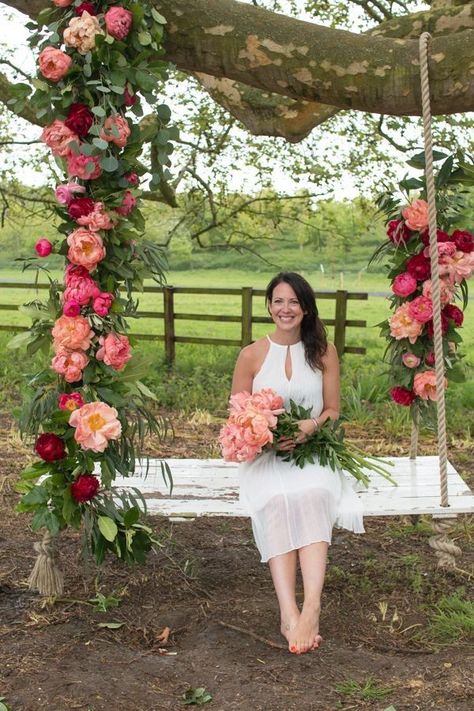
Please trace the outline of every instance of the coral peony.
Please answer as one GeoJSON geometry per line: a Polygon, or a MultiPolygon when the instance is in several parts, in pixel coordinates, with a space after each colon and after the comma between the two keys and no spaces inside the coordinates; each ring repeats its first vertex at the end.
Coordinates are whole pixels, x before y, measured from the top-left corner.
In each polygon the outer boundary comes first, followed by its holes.
{"type": "Polygon", "coordinates": [[[76,7],[75,12],[75,13],[81,17],[84,12],[88,12],[88,14],[92,16],[96,16],[97,14],[97,10],[94,5],[90,2],[83,2],[78,6],[76,7]]]}
{"type": "Polygon", "coordinates": [[[77,221],[80,225],[88,227],[90,231],[109,230],[116,226],[118,220],[115,216],[114,218],[106,211],[102,202],[98,202],[94,204],[93,210],[86,215],[81,216],[77,221]]]}
{"type": "Polygon", "coordinates": [[[37,438],[35,445],[35,450],[42,459],[47,462],[53,462],[64,458],[66,453],[64,441],[60,437],[53,433],[43,433],[37,438]]]}
{"type": "Polygon", "coordinates": [[[55,193],[55,197],[59,203],[65,205],[69,205],[73,198],[75,194],[82,194],[86,192],[86,188],[74,182],[63,185],[56,186],[55,193]]]}
{"type": "Polygon", "coordinates": [[[108,445],[109,441],[119,439],[121,435],[121,424],[117,418],[117,410],[102,402],[93,402],[87,404],[71,413],[69,420],[69,424],[76,429],[74,436],[75,440],[80,444],[82,449],[97,452],[103,452],[108,445]]]}
{"type": "Polygon", "coordinates": [[[109,313],[114,298],[113,294],[106,292],[101,292],[94,298],[93,303],[93,309],[99,316],[104,317],[109,313]]]}
{"type": "MultiPolygon", "coordinates": [[[[437,229],[437,242],[440,243],[446,242],[450,240],[449,235],[444,231],[437,229]]],[[[425,228],[420,235],[421,239],[425,246],[429,246],[429,230],[425,228]]]]}
{"type": "Polygon", "coordinates": [[[102,361],[116,370],[121,370],[132,356],[129,341],[125,335],[120,335],[112,332],[99,338],[100,347],[96,354],[96,359],[102,361]]]}
{"type": "Polygon", "coordinates": [[[401,220],[390,220],[387,226],[387,235],[392,242],[397,245],[404,244],[409,241],[409,240],[413,235],[412,231],[406,227],[405,223],[401,220]]]}
{"type": "Polygon", "coordinates": [[[100,133],[100,137],[104,140],[111,142],[121,148],[125,147],[126,144],[131,131],[128,123],[126,119],[118,114],[115,114],[105,119],[103,130],[100,133]]]}
{"type": "Polygon", "coordinates": [[[410,406],[414,402],[415,398],[415,394],[410,390],[404,387],[400,386],[392,387],[389,392],[391,399],[398,404],[404,406],[410,406]]]}
{"type": "Polygon", "coordinates": [[[79,503],[83,503],[91,500],[96,496],[100,486],[99,480],[94,475],[88,474],[80,474],[70,487],[71,495],[74,500],[79,503]]]}
{"type": "Polygon", "coordinates": [[[123,40],[129,34],[133,20],[133,16],[130,11],[118,6],[112,6],[105,14],[104,18],[107,31],[114,39],[123,40]]]}
{"type": "Polygon", "coordinates": [[[82,217],[91,213],[94,209],[95,203],[91,198],[87,197],[78,197],[71,200],[68,206],[68,214],[72,219],[77,220],[82,217]]]}
{"type": "Polygon", "coordinates": [[[422,252],[413,256],[407,261],[406,268],[408,273],[409,273],[419,281],[424,281],[431,276],[431,264],[429,259],[422,252]]]}
{"type": "Polygon", "coordinates": [[[79,315],[81,310],[81,305],[76,301],[72,299],[68,299],[64,304],[63,309],[63,315],[70,317],[75,317],[79,315]]]}
{"type": "Polygon", "coordinates": [[[91,279],[89,272],[84,267],[73,264],[68,264],[65,271],[64,280],[66,287],[70,287],[75,285],[77,281],[84,279],[91,279]]]}
{"type": "Polygon", "coordinates": [[[77,177],[84,180],[90,180],[98,178],[102,172],[99,164],[100,158],[97,156],[88,156],[80,154],[71,153],[67,154],[67,166],[68,176],[77,177]]]}
{"type": "Polygon", "coordinates": [[[53,347],[57,353],[62,349],[77,350],[77,349],[86,350],[90,347],[91,340],[94,336],[94,333],[90,326],[89,322],[84,316],[78,316],[73,318],[63,315],[56,321],[52,331],[52,335],[54,340],[53,347]]]}
{"type": "Polygon", "coordinates": [[[74,264],[84,266],[88,271],[92,271],[96,268],[97,264],[105,258],[106,254],[102,239],[98,233],[90,231],[83,226],[74,231],[67,237],[67,241],[69,248],[67,255],[69,261],[74,264]]]}
{"type": "MultiPolygon", "coordinates": [[[[424,400],[428,400],[437,401],[436,375],[435,371],[429,370],[430,371],[425,371],[415,374],[413,387],[415,394],[424,400]]],[[[444,378],[444,387],[447,388],[448,382],[446,378],[444,378]]]]}
{"type": "Polygon", "coordinates": [[[409,302],[408,309],[408,313],[410,317],[423,324],[431,320],[433,316],[433,307],[431,299],[425,296],[419,296],[409,302]]]}
{"type": "Polygon", "coordinates": [[[67,127],[80,137],[85,137],[88,133],[93,123],[94,119],[93,115],[87,105],[80,103],[73,103],[69,108],[67,117],[64,122],[67,127]]]}
{"type": "Polygon", "coordinates": [[[72,58],[60,50],[53,47],[47,47],[41,51],[38,59],[40,72],[45,78],[55,82],[60,81],[68,72],[72,64],[72,58]]]}
{"type": "Polygon", "coordinates": [[[424,200],[419,199],[413,201],[411,204],[402,210],[402,215],[407,226],[414,231],[421,231],[428,226],[428,203],[424,200]]]}
{"type": "Polygon", "coordinates": [[[444,256],[440,258],[439,263],[440,275],[449,277],[458,284],[465,280],[470,279],[474,271],[474,252],[465,252],[458,250],[451,256],[444,256]]]}
{"type": "Polygon", "coordinates": [[[71,142],[79,140],[77,135],[61,121],[56,119],[53,123],[43,129],[41,136],[41,140],[49,147],[55,156],[65,157],[69,155],[71,151],[69,145],[71,142]]]}
{"type": "Polygon", "coordinates": [[[474,251],[474,236],[470,232],[462,230],[455,230],[452,235],[451,239],[456,246],[457,250],[470,253],[470,252],[474,251]]]}
{"type": "MultiPolygon", "coordinates": [[[[454,295],[454,284],[449,277],[443,277],[439,279],[440,287],[440,295],[442,305],[449,303],[452,299],[454,295]]],[[[423,283],[423,295],[431,299],[432,299],[432,280],[428,280],[423,283]]]]}
{"type": "Polygon", "coordinates": [[[414,276],[413,276],[407,272],[405,272],[396,276],[391,286],[393,293],[401,297],[405,297],[411,294],[416,290],[417,286],[417,281],[414,276]]]}
{"type": "Polygon", "coordinates": [[[99,295],[100,290],[94,280],[91,278],[86,270],[87,277],[74,279],[70,282],[70,286],[67,286],[63,295],[64,302],[70,300],[74,300],[82,306],[87,305],[90,301],[92,299],[99,295]]]}
{"type": "Polygon", "coordinates": [[[82,379],[82,372],[89,362],[89,359],[83,351],[70,351],[66,349],[60,348],[57,353],[53,358],[51,364],[52,369],[59,374],[63,376],[67,383],[71,383],[79,381],[82,379]]]}
{"type": "Polygon", "coordinates": [[[54,5],[57,7],[61,8],[65,8],[72,4],[73,0],[52,0],[54,5]]]}
{"type": "Polygon", "coordinates": [[[464,314],[462,310],[453,304],[448,304],[442,309],[442,314],[448,319],[453,321],[455,326],[458,327],[462,326],[464,319],[464,314]]]}
{"type": "Polygon", "coordinates": [[[409,352],[407,352],[402,355],[402,359],[403,365],[404,365],[409,368],[414,368],[418,367],[421,361],[421,359],[413,353],[409,352]]]}
{"type": "Polygon", "coordinates": [[[63,410],[67,410],[71,412],[76,409],[81,407],[85,404],[81,394],[78,392],[73,392],[71,393],[62,393],[58,398],[58,405],[59,409],[63,410]]]}
{"type": "Polygon", "coordinates": [[[93,50],[96,45],[96,36],[105,34],[101,29],[97,17],[91,15],[85,10],[80,17],[75,17],[70,20],[68,28],[64,29],[63,37],[64,41],[68,46],[76,48],[80,54],[84,55],[93,50]]]}
{"type": "Polygon", "coordinates": [[[136,199],[131,192],[127,190],[123,197],[122,202],[120,207],[115,208],[115,211],[122,216],[126,216],[133,210],[137,203],[136,199]]]}
{"type": "Polygon", "coordinates": [[[35,250],[39,257],[46,257],[50,255],[53,250],[53,246],[51,242],[46,238],[42,238],[36,242],[35,246],[35,250]]]}
{"type": "Polygon", "coordinates": [[[391,334],[396,340],[400,340],[404,338],[408,338],[411,344],[415,343],[423,328],[423,324],[410,316],[409,309],[409,303],[405,303],[400,306],[397,309],[389,320],[391,334]]]}

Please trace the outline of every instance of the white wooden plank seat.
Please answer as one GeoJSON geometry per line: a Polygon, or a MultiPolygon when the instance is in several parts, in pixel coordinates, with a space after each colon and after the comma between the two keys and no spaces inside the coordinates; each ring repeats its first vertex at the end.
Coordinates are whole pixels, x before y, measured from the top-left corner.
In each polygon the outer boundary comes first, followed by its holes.
{"type": "MultiPolygon", "coordinates": [[[[237,465],[218,459],[167,459],[173,478],[173,490],[171,496],[162,476],[160,460],[150,460],[148,473],[145,477],[146,463],[139,463],[135,477],[117,478],[115,484],[119,488],[135,487],[141,491],[146,501],[149,513],[164,515],[172,519],[191,519],[201,516],[247,516],[239,501],[237,465]]],[[[395,466],[387,468],[399,486],[393,486],[381,476],[369,472],[371,483],[368,489],[359,487],[358,494],[363,504],[365,516],[392,516],[422,514],[442,517],[474,512],[474,494],[448,461],[448,485],[449,507],[441,507],[440,502],[440,493],[438,456],[419,456],[415,461],[405,457],[385,458],[395,466]]]]}

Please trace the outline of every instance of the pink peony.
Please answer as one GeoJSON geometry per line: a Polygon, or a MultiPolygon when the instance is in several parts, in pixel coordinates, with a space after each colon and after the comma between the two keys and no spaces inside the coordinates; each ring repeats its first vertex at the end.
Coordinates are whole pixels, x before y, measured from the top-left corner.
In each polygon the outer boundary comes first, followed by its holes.
{"type": "Polygon", "coordinates": [[[56,186],[55,193],[55,197],[59,203],[65,205],[69,205],[73,198],[75,193],[82,194],[86,192],[86,188],[74,182],[63,185],[56,186]]]}
{"type": "Polygon", "coordinates": [[[136,199],[131,192],[127,190],[123,197],[121,206],[114,209],[116,212],[123,216],[127,216],[134,208],[137,202],[136,199]]]}
{"type": "MultiPolygon", "coordinates": [[[[456,251],[456,247],[454,243],[450,241],[446,241],[448,242],[437,243],[438,253],[438,258],[440,262],[442,258],[452,256],[456,251]]],[[[430,258],[430,249],[428,245],[423,251],[423,255],[427,258],[430,258]]]]}
{"type": "Polygon", "coordinates": [[[79,381],[82,379],[82,372],[89,362],[89,359],[83,351],[69,351],[65,349],[61,349],[52,360],[51,367],[59,374],[63,376],[67,383],[71,383],[79,381]]]}
{"type": "Polygon", "coordinates": [[[58,405],[59,409],[64,410],[72,411],[83,406],[85,404],[81,394],[78,392],[73,392],[71,393],[62,393],[58,398],[58,405]]]}
{"type": "Polygon", "coordinates": [[[433,316],[433,307],[431,299],[425,296],[419,296],[408,303],[408,313],[410,317],[423,324],[431,320],[433,316]]]}
{"type": "Polygon", "coordinates": [[[56,321],[52,331],[52,335],[54,340],[53,344],[54,350],[58,353],[62,349],[87,351],[90,346],[91,340],[94,336],[94,332],[91,328],[88,320],[84,316],[70,317],[63,315],[56,321]]]}
{"type": "Polygon", "coordinates": [[[60,50],[53,47],[47,47],[41,51],[38,59],[40,72],[45,78],[55,82],[60,81],[68,72],[72,64],[72,58],[60,50]]]}
{"type": "Polygon", "coordinates": [[[87,272],[87,277],[83,278],[78,278],[71,281],[71,285],[66,287],[63,296],[64,301],[73,300],[80,304],[82,306],[86,305],[94,298],[100,294],[100,291],[97,285],[87,272]]]}
{"type": "Polygon", "coordinates": [[[90,180],[98,178],[102,172],[99,164],[100,158],[97,156],[88,156],[80,154],[69,153],[67,156],[67,166],[68,176],[77,177],[84,180],[90,180]]]}
{"type": "Polygon", "coordinates": [[[93,309],[99,316],[104,317],[109,313],[114,298],[113,294],[106,292],[101,292],[94,298],[93,305],[93,309]]]}
{"type": "Polygon", "coordinates": [[[136,173],[132,172],[126,175],[125,174],[125,178],[131,187],[136,187],[139,185],[139,177],[136,173]]]}
{"type": "Polygon", "coordinates": [[[392,242],[396,245],[405,244],[413,236],[412,232],[408,229],[402,220],[391,220],[387,226],[387,235],[392,242]]]}
{"type": "Polygon", "coordinates": [[[42,238],[36,242],[35,246],[35,250],[39,257],[46,257],[50,255],[53,250],[53,245],[47,238],[42,238]]]}
{"type": "Polygon", "coordinates": [[[66,287],[70,287],[75,285],[77,281],[84,279],[91,279],[88,271],[84,267],[73,264],[68,264],[65,271],[64,280],[66,287]]]}
{"type": "Polygon", "coordinates": [[[452,235],[451,238],[454,243],[459,251],[468,252],[468,253],[474,251],[474,236],[470,232],[462,230],[455,230],[452,235]]]}
{"type": "Polygon", "coordinates": [[[402,210],[402,215],[405,220],[406,225],[413,231],[421,231],[428,226],[428,205],[426,201],[419,199],[413,201],[411,204],[402,210]]]}
{"type": "Polygon", "coordinates": [[[75,300],[70,299],[65,302],[63,308],[63,315],[70,317],[75,317],[79,315],[81,310],[81,305],[75,300]]]}
{"type": "MultiPolygon", "coordinates": [[[[441,303],[443,305],[449,303],[452,299],[454,295],[454,285],[448,277],[443,277],[439,279],[440,283],[441,303]]],[[[428,280],[423,283],[423,295],[432,300],[432,280],[428,280]]]]}
{"type": "Polygon", "coordinates": [[[469,253],[461,251],[457,251],[451,256],[444,256],[439,259],[440,269],[440,275],[449,277],[459,284],[464,280],[470,279],[474,271],[474,252],[469,253]]]}
{"type": "Polygon", "coordinates": [[[97,17],[90,15],[86,10],[79,17],[75,17],[70,20],[69,25],[64,31],[63,38],[66,45],[76,48],[80,54],[84,55],[96,48],[96,36],[105,34],[101,29],[97,17]]]}
{"type": "Polygon", "coordinates": [[[407,352],[402,355],[402,359],[403,365],[404,365],[409,368],[414,368],[418,367],[421,361],[421,359],[413,353],[409,352],[407,352]]]}
{"type": "Polygon", "coordinates": [[[77,220],[78,224],[88,227],[90,231],[108,230],[114,228],[117,223],[117,218],[112,218],[110,214],[106,211],[102,202],[95,203],[92,211],[86,215],[81,216],[77,220]]]}
{"type": "Polygon", "coordinates": [[[102,361],[116,370],[121,370],[132,356],[129,341],[125,335],[120,335],[112,332],[99,338],[100,347],[96,354],[96,359],[102,361]]]}
{"type": "Polygon", "coordinates": [[[107,32],[116,39],[121,40],[125,39],[129,33],[133,22],[133,16],[130,11],[118,6],[112,6],[105,14],[104,18],[106,26],[107,32]]]}
{"type": "Polygon", "coordinates": [[[413,276],[407,272],[405,272],[396,276],[393,282],[391,287],[394,294],[401,297],[406,297],[411,294],[416,290],[417,286],[417,281],[414,276],[413,276]]]}
{"type": "Polygon", "coordinates": [[[89,272],[94,270],[99,262],[105,258],[106,254],[102,239],[97,232],[92,232],[85,228],[81,227],[71,233],[67,238],[67,242],[69,246],[67,256],[70,262],[74,264],[84,266],[89,272]]]}
{"type": "Polygon", "coordinates": [[[410,390],[401,386],[397,386],[390,389],[390,396],[393,401],[400,405],[409,407],[414,401],[415,399],[415,394],[410,390]]]}
{"type": "Polygon", "coordinates": [[[111,142],[121,148],[125,147],[126,144],[131,132],[127,120],[123,117],[117,114],[116,114],[109,117],[105,120],[103,129],[100,133],[100,137],[104,140],[111,142]]]}
{"type": "Polygon", "coordinates": [[[93,402],[85,405],[78,409],[73,411],[69,419],[69,424],[76,429],[74,436],[75,440],[80,444],[83,450],[90,450],[96,452],[103,452],[107,447],[110,440],[116,440],[120,438],[122,429],[121,424],[117,418],[118,413],[116,409],[102,402],[93,402]]]}
{"type": "Polygon", "coordinates": [[[399,306],[393,315],[389,320],[391,334],[396,340],[400,340],[404,338],[408,338],[411,344],[415,343],[423,328],[423,324],[412,317],[409,312],[409,303],[405,303],[399,306]]]}
{"type": "Polygon", "coordinates": [[[455,326],[458,327],[462,326],[464,319],[464,313],[460,308],[453,304],[448,304],[442,309],[442,314],[448,319],[453,321],[455,326]]]}
{"type": "Polygon", "coordinates": [[[53,0],[54,5],[57,7],[61,8],[65,8],[72,4],[73,0],[53,0]]]}
{"type": "MultiPolygon", "coordinates": [[[[436,375],[435,371],[429,370],[430,371],[425,371],[415,374],[413,387],[415,394],[424,400],[428,400],[437,401],[436,375]]],[[[447,388],[448,382],[446,378],[444,378],[444,387],[447,388]]]]}
{"type": "Polygon", "coordinates": [[[79,141],[78,136],[61,121],[57,119],[43,129],[41,136],[41,140],[46,143],[54,155],[64,157],[68,156],[70,152],[69,144],[74,141],[79,141]]]}
{"type": "Polygon", "coordinates": [[[406,268],[408,273],[409,273],[419,281],[424,281],[431,276],[431,266],[430,259],[426,257],[422,252],[413,256],[407,261],[406,268]]]}

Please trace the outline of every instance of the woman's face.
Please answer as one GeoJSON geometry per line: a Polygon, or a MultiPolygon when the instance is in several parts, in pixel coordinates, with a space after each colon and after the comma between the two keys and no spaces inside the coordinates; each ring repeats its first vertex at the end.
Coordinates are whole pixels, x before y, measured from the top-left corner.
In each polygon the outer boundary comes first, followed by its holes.
{"type": "Polygon", "coordinates": [[[274,288],[269,306],[269,311],[271,316],[277,327],[285,331],[290,331],[299,328],[304,316],[303,310],[294,291],[290,285],[285,282],[281,282],[274,288]]]}

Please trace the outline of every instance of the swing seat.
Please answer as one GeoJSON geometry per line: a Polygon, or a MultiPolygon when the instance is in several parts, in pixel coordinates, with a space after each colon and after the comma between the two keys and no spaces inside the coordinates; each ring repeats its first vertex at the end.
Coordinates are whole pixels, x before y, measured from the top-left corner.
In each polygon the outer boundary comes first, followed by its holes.
{"type": "MultiPolygon", "coordinates": [[[[174,520],[191,520],[201,516],[220,516],[243,517],[247,515],[239,500],[239,491],[237,465],[218,459],[167,459],[173,479],[173,489],[171,495],[163,478],[160,460],[151,459],[146,473],[146,461],[137,462],[136,476],[116,479],[115,486],[120,489],[136,488],[143,494],[149,513],[162,515],[174,520]]],[[[392,462],[393,466],[386,467],[399,486],[394,486],[378,474],[368,472],[371,482],[367,489],[358,485],[356,490],[363,504],[364,516],[393,516],[427,514],[437,518],[450,517],[463,513],[474,513],[474,494],[449,462],[447,468],[449,507],[440,506],[439,461],[437,456],[419,456],[415,461],[405,457],[385,458],[385,462],[392,462]]]]}

